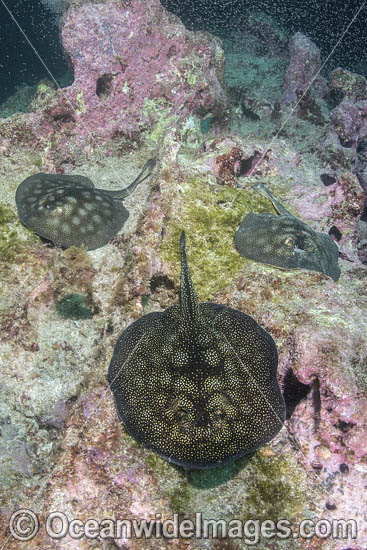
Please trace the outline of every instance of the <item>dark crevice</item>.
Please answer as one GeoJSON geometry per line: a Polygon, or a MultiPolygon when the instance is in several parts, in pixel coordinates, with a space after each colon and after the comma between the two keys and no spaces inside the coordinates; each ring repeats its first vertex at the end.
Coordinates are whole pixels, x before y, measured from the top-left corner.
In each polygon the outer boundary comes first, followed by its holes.
{"type": "Polygon", "coordinates": [[[339,136],[339,139],[342,146],[346,148],[352,148],[355,143],[355,141],[351,138],[348,136],[339,136]]]}
{"type": "Polygon", "coordinates": [[[342,237],[342,233],[340,231],[336,226],[332,226],[329,231],[329,235],[333,237],[334,237],[335,240],[339,242],[342,237]]]}
{"type": "Polygon", "coordinates": [[[240,169],[239,176],[245,176],[249,174],[253,175],[252,174],[253,170],[254,169],[261,158],[262,154],[258,151],[255,151],[253,155],[253,156],[241,160],[240,165],[240,169]]]}
{"type": "Polygon", "coordinates": [[[114,75],[110,73],[106,73],[97,79],[96,86],[96,95],[99,97],[109,96],[112,90],[112,82],[114,78],[114,75]]]}
{"type": "Polygon", "coordinates": [[[56,122],[67,123],[71,122],[75,122],[75,120],[71,114],[69,113],[61,113],[53,116],[53,120],[56,122]]]}
{"type": "Polygon", "coordinates": [[[150,283],[150,289],[151,293],[154,293],[158,287],[164,287],[171,290],[174,289],[174,282],[165,275],[161,274],[156,274],[151,278],[150,283]]]}
{"type": "Polygon", "coordinates": [[[242,103],[241,108],[242,106],[242,111],[245,117],[253,121],[257,121],[260,120],[260,117],[252,110],[248,107],[246,106],[242,103]]]}
{"type": "Polygon", "coordinates": [[[367,151],[367,138],[364,138],[360,140],[359,139],[356,151],[358,155],[359,154],[366,153],[367,151]]]}
{"type": "Polygon", "coordinates": [[[291,367],[286,373],[283,380],[283,396],[285,401],[286,407],[286,419],[289,419],[292,415],[296,407],[300,402],[302,400],[306,398],[311,390],[311,386],[303,383],[298,380],[294,373],[291,367]]]}
{"type": "Polygon", "coordinates": [[[362,214],[360,218],[360,221],[365,222],[367,222],[367,196],[365,193],[364,199],[364,203],[363,210],[362,214]]]}
{"type": "Polygon", "coordinates": [[[320,178],[322,182],[325,186],[328,186],[333,184],[336,182],[336,178],[326,173],[320,175],[320,178]]]}
{"type": "Polygon", "coordinates": [[[312,402],[314,410],[314,427],[315,431],[318,431],[319,426],[320,422],[321,400],[320,391],[320,384],[319,379],[316,378],[313,382],[311,386],[312,390],[312,402]]]}
{"type": "Polygon", "coordinates": [[[343,463],[341,463],[339,467],[340,472],[344,474],[347,474],[349,471],[349,466],[347,464],[343,463]]]}
{"type": "Polygon", "coordinates": [[[349,430],[355,426],[355,424],[351,422],[346,422],[341,420],[340,419],[336,425],[335,423],[335,427],[341,431],[341,432],[345,433],[349,432],[349,430]]]}

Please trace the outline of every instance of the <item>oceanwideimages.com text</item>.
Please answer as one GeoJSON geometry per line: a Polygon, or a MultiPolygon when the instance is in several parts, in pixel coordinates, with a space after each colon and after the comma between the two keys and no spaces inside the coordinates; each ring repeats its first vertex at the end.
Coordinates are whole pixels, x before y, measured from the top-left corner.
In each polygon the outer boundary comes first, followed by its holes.
{"type": "Polygon", "coordinates": [[[322,539],[356,539],[358,535],[356,521],[351,519],[305,519],[296,525],[285,519],[281,519],[276,522],[269,519],[264,520],[250,519],[246,521],[235,519],[228,521],[221,519],[205,519],[200,512],[195,514],[195,519],[180,519],[178,514],[174,514],[172,518],[162,518],[162,514],[156,514],[154,519],[149,520],[125,519],[102,519],[101,521],[91,518],[84,521],[78,518],[70,519],[65,513],[56,511],[49,514],[42,526],[38,517],[33,511],[25,509],[15,511],[8,522],[11,535],[16,539],[22,541],[33,540],[42,528],[51,539],[61,539],[68,536],[74,539],[129,539],[133,538],[142,539],[158,538],[173,539],[216,539],[225,538],[242,539],[246,545],[255,545],[264,540],[278,539],[282,540],[293,539],[311,539],[315,537],[322,539]]]}

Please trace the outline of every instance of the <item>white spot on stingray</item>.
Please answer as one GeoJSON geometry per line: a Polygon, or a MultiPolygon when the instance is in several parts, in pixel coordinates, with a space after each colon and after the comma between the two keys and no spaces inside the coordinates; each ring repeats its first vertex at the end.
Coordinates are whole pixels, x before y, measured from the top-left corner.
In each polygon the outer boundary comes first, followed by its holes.
{"type": "Polygon", "coordinates": [[[71,233],[72,228],[67,224],[65,223],[61,225],[61,230],[65,233],[71,233]]]}
{"type": "Polygon", "coordinates": [[[76,216],[74,216],[71,221],[72,221],[72,224],[76,226],[80,224],[80,219],[76,216]]]}
{"type": "Polygon", "coordinates": [[[89,211],[93,210],[94,208],[94,204],[89,202],[85,202],[87,203],[84,203],[84,208],[89,211]]]}
{"type": "Polygon", "coordinates": [[[102,219],[100,215],[96,214],[95,213],[92,217],[92,221],[97,223],[101,223],[102,219]]]}
{"type": "Polygon", "coordinates": [[[82,216],[86,216],[87,214],[87,210],[83,208],[79,208],[78,211],[78,215],[82,216]]]}

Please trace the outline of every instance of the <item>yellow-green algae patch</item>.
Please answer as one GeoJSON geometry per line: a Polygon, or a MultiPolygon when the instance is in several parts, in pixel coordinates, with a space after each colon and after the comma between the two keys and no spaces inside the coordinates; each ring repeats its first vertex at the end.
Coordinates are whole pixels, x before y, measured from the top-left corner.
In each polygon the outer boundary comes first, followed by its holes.
{"type": "Polygon", "coordinates": [[[176,281],[179,277],[179,268],[180,262],[178,245],[181,231],[186,230],[188,246],[188,257],[191,273],[199,300],[203,301],[212,299],[214,293],[219,291],[229,285],[248,260],[244,259],[236,250],[234,244],[234,234],[246,214],[251,211],[256,212],[262,212],[269,211],[269,201],[250,188],[243,190],[218,185],[214,186],[199,178],[190,178],[180,187],[180,208],[173,213],[167,227],[167,235],[161,250],[163,260],[175,266],[176,281]]]}
{"type": "Polygon", "coordinates": [[[299,520],[304,515],[307,504],[305,501],[305,490],[306,482],[305,473],[299,469],[294,461],[288,459],[284,456],[267,455],[263,450],[254,454],[249,467],[253,468],[252,482],[247,491],[246,500],[246,510],[244,520],[251,519],[255,517],[260,520],[267,519],[271,519],[275,522],[283,518],[299,520]]]}
{"type": "Polygon", "coordinates": [[[16,214],[11,208],[4,204],[0,204],[0,262],[13,263],[18,255],[25,251],[25,240],[22,240],[19,236],[19,230],[21,225],[16,214]]]}
{"type": "Polygon", "coordinates": [[[153,126],[153,130],[149,131],[148,132],[146,137],[148,142],[155,145],[162,139],[169,126],[176,122],[178,118],[177,115],[170,115],[172,108],[171,104],[163,98],[156,99],[146,99],[142,110],[142,114],[147,117],[147,118],[153,126]]]}
{"type": "Polygon", "coordinates": [[[284,517],[295,523],[308,516],[309,503],[312,499],[312,487],[308,482],[306,473],[292,456],[276,456],[267,446],[264,449],[222,467],[184,472],[179,468],[175,471],[171,468],[171,476],[159,474],[164,493],[168,497],[172,511],[186,517],[191,516],[193,510],[200,510],[205,518],[224,519],[228,521],[235,517],[244,522],[255,519],[260,521],[270,519],[276,522],[284,517]]]}

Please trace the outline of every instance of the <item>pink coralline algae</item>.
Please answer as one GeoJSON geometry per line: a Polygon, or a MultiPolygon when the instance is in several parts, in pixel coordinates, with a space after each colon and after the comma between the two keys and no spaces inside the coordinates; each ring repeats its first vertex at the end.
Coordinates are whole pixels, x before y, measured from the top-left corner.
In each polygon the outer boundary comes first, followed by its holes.
{"type": "MultiPolygon", "coordinates": [[[[297,407],[291,418],[290,425],[302,442],[307,439],[309,466],[314,468],[316,457],[322,465],[339,470],[339,466],[345,463],[356,464],[367,458],[367,452],[365,442],[365,430],[367,426],[367,398],[364,391],[364,379],[363,364],[354,360],[356,353],[363,345],[363,339],[356,336],[344,338],[348,331],[341,328],[326,328],[319,334],[315,332],[314,327],[303,327],[296,330],[289,350],[289,364],[295,372],[298,380],[313,389],[309,399],[305,400],[302,407],[297,407]],[[308,416],[311,420],[311,425],[304,421],[308,416]],[[323,446],[327,448],[323,454],[323,446]]],[[[288,360],[281,365],[285,373],[288,360]]]]}
{"type": "MultiPolygon", "coordinates": [[[[363,514],[367,504],[366,492],[361,488],[366,485],[367,475],[366,459],[367,399],[365,388],[365,373],[363,364],[366,360],[366,355],[363,334],[350,336],[349,328],[324,327],[321,332],[310,326],[297,329],[288,348],[289,356],[285,352],[280,365],[284,375],[289,367],[295,372],[299,381],[309,387],[309,394],[296,408],[289,421],[288,428],[297,440],[300,458],[310,473],[314,472],[326,498],[324,518],[330,510],[344,517],[355,518],[359,526],[359,536],[365,539],[366,529],[363,514]],[[354,502],[358,497],[358,508],[361,512],[356,513],[354,502]],[[363,352],[357,360],[359,351],[363,352]]],[[[336,316],[338,304],[329,307],[334,308],[336,316]]]]}
{"type": "Polygon", "coordinates": [[[74,66],[74,83],[59,93],[56,102],[46,108],[41,116],[39,132],[65,133],[76,136],[77,140],[90,140],[92,135],[103,140],[121,136],[136,137],[145,129],[159,131],[156,125],[166,128],[193,113],[204,115],[209,112],[218,114],[226,104],[226,98],[220,83],[224,65],[220,40],[200,32],[189,32],[178,18],[165,10],[158,0],[134,0],[122,4],[118,2],[90,3],[71,7],[67,13],[62,28],[62,43],[74,66]]]}
{"type": "Polygon", "coordinates": [[[367,101],[354,102],[350,101],[344,101],[331,112],[331,125],[333,129],[338,136],[340,142],[343,147],[352,148],[355,150],[359,141],[367,136],[367,122],[366,118],[367,110],[367,101]]]}
{"type": "MultiPolygon", "coordinates": [[[[319,69],[320,61],[320,51],[314,43],[307,37],[298,31],[291,39],[289,44],[290,62],[285,77],[283,95],[281,101],[283,106],[296,103],[300,95],[306,92],[312,80],[316,75],[319,69]]],[[[325,92],[325,88],[324,79],[317,77],[311,88],[316,96],[321,95],[325,92]]]]}
{"type": "MultiPolygon", "coordinates": [[[[330,122],[326,130],[326,137],[320,148],[321,157],[329,166],[334,173],[340,166],[352,169],[358,177],[360,183],[365,190],[367,189],[367,170],[366,166],[365,142],[367,135],[367,99],[356,101],[351,99],[347,94],[343,101],[332,110],[330,114],[330,122]]],[[[358,95],[356,91],[353,91],[352,96],[358,95]]]]}
{"type": "Polygon", "coordinates": [[[340,67],[338,67],[331,72],[330,77],[330,86],[336,90],[340,90],[345,97],[352,101],[367,99],[367,81],[363,76],[346,70],[340,67]]]}
{"type": "Polygon", "coordinates": [[[359,263],[357,255],[358,222],[363,210],[364,196],[363,191],[356,177],[350,172],[343,172],[334,183],[323,188],[316,188],[310,189],[306,197],[294,201],[295,205],[306,221],[316,221],[323,220],[323,225],[322,230],[326,231],[330,231],[334,238],[338,241],[339,249],[344,259],[359,263]]]}

